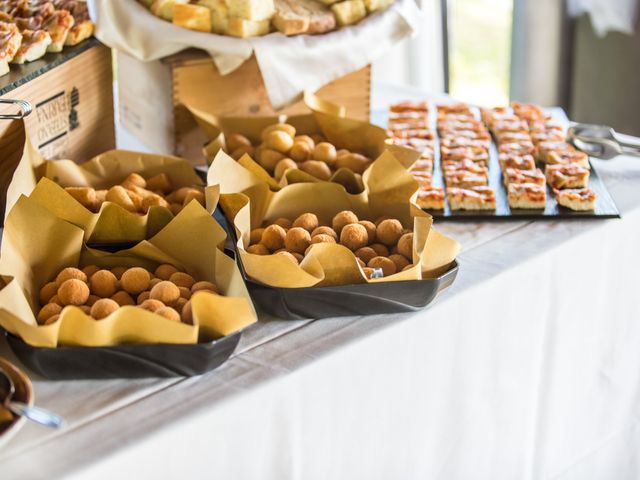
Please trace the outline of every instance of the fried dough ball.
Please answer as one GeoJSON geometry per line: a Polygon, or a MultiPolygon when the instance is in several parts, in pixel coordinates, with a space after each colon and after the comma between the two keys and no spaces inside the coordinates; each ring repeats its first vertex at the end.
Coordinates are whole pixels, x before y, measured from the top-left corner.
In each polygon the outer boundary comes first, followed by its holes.
{"type": "Polygon", "coordinates": [[[340,243],[353,251],[357,250],[367,245],[368,243],[368,238],[366,228],[357,222],[352,224],[349,224],[343,227],[340,234],[340,243]]]}
{"type": "Polygon", "coordinates": [[[121,184],[126,188],[129,189],[134,186],[141,188],[146,188],[147,184],[146,180],[138,173],[130,173],[121,184]]]}
{"type": "Polygon", "coordinates": [[[179,313],[177,311],[170,307],[165,306],[155,310],[157,311],[153,312],[171,321],[178,322],[180,322],[181,318],[179,313]]]}
{"type": "Polygon", "coordinates": [[[251,142],[248,138],[241,134],[234,133],[226,136],[225,140],[228,151],[233,151],[243,147],[252,146],[251,142]]]}
{"type": "Polygon", "coordinates": [[[57,292],[58,297],[63,305],[83,305],[88,299],[90,293],[89,288],[85,282],[77,279],[69,279],[62,283],[57,292]]]}
{"type": "Polygon", "coordinates": [[[263,245],[271,251],[275,251],[280,249],[284,247],[285,243],[285,238],[287,234],[284,228],[279,225],[274,224],[266,227],[263,233],[261,243],[263,245]]]}
{"type": "Polygon", "coordinates": [[[292,252],[303,253],[309,246],[311,242],[311,238],[308,231],[300,227],[293,227],[286,233],[285,242],[286,249],[292,252]]]}
{"type": "Polygon", "coordinates": [[[309,159],[312,149],[308,143],[309,142],[297,140],[293,144],[288,154],[294,161],[299,162],[303,162],[309,159]]]}
{"type": "Polygon", "coordinates": [[[194,293],[197,291],[210,291],[214,293],[218,294],[219,291],[216,285],[210,282],[206,281],[197,281],[191,288],[191,292],[194,293]]]}
{"type": "Polygon", "coordinates": [[[168,176],[164,173],[160,173],[153,176],[148,179],[146,187],[148,190],[155,191],[160,191],[166,194],[171,192],[173,188],[171,181],[168,176]]]}
{"type": "Polygon", "coordinates": [[[358,223],[358,217],[351,211],[346,210],[339,213],[334,216],[332,220],[332,226],[334,230],[339,236],[343,227],[349,224],[358,223]]]}
{"type": "Polygon", "coordinates": [[[66,187],[65,190],[68,193],[77,201],[86,208],[90,210],[94,210],[96,205],[96,194],[94,189],[90,187],[66,187]]]}
{"type": "Polygon", "coordinates": [[[125,271],[122,275],[120,281],[122,289],[128,293],[134,295],[136,295],[148,289],[151,280],[149,272],[145,269],[140,267],[133,267],[125,271]]]}
{"type": "Polygon", "coordinates": [[[113,300],[120,306],[131,305],[136,305],[136,303],[133,299],[130,294],[125,291],[120,290],[110,297],[113,300]]]}
{"type": "Polygon", "coordinates": [[[398,254],[393,254],[388,257],[391,261],[393,261],[396,266],[396,271],[399,272],[403,270],[406,266],[411,264],[404,255],[398,254]]]}
{"type": "Polygon", "coordinates": [[[58,289],[58,285],[54,282],[49,282],[44,285],[41,289],[39,293],[39,300],[41,305],[47,304],[54,295],[56,295],[58,289]]]}
{"type": "Polygon", "coordinates": [[[262,235],[264,231],[264,228],[259,228],[252,230],[250,233],[250,245],[254,245],[260,243],[261,239],[262,239],[262,235]]]}
{"type": "Polygon", "coordinates": [[[281,179],[287,170],[292,169],[298,169],[298,166],[296,162],[290,158],[284,158],[279,160],[277,164],[275,165],[274,170],[274,176],[277,180],[281,179]]]}
{"type": "Polygon", "coordinates": [[[187,194],[183,202],[184,206],[188,205],[192,200],[195,200],[202,205],[206,204],[205,203],[205,199],[204,192],[194,188],[195,189],[190,189],[190,190],[187,194]]]}
{"type": "Polygon", "coordinates": [[[378,256],[378,254],[375,250],[370,247],[364,247],[360,248],[354,252],[357,258],[360,259],[366,264],[373,258],[377,256],[378,256]]]}
{"type": "Polygon", "coordinates": [[[312,157],[314,160],[323,162],[329,166],[333,166],[336,161],[337,152],[335,146],[327,142],[322,142],[317,144],[313,150],[312,157]]]}
{"type": "Polygon", "coordinates": [[[182,272],[177,272],[170,276],[169,280],[173,283],[179,287],[185,287],[189,289],[195,284],[195,279],[190,275],[186,273],[182,272]]]}
{"type": "Polygon", "coordinates": [[[321,180],[326,181],[330,179],[332,174],[330,169],[328,165],[322,161],[314,160],[308,160],[300,164],[299,168],[303,171],[321,180]]]}
{"type": "Polygon", "coordinates": [[[278,124],[269,125],[262,131],[261,135],[262,141],[266,141],[267,136],[274,131],[281,131],[287,133],[291,138],[295,137],[296,131],[295,127],[289,124],[283,123],[276,123],[278,124]]]}
{"type": "Polygon", "coordinates": [[[322,243],[331,243],[335,244],[336,242],[335,238],[333,236],[325,234],[319,234],[312,237],[311,238],[311,244],[322,243]]]}
{"type": "Polygon", "coordinates": [[[269,148],[275,150],[279,152],[284,153],[288,152],[292,147],[294,142],[293,138],[289,134],[283,131],[275,130],[267,134],[264,140],[265,145],[269,148]]]}
{"type": "Polygon", "coordinates": [[[168,264],[163,264],[158,266],[154,272],[154,275],[158,278],[162,280],[167,280],[175,273],[179,271],[175,266],[168,264]]]}
{"type": "Polygon", "coordinates": [[[158,206],[166,208],[169,208],[169,204],[161,195],[152,194],[143,198],[141,208],[145,213],[153,206],[158,206]]]}
{"type": "Polygon", "coordinates": [[[46,320],[55,315],[60,314],[62,310],[61,306],[55,303],[50,303],[43,306],[37,315],[37,322],[40,324],[45,324],[46,320]]]}
{"type": "Polygon", "coordinates": [[[89,316],[90,316],[90,313],[91,307],[86,305],[82,305],[77,307],[81,310],[82,310],[83,313],[89,316]]]}
{"type": "Polygon", "coordinates": [[[100,300],[100,297],[96,296],[97,295],[90,294],[86,302],[86,305],[90,307],[97,301],[100,300]]]}
{"type": "Polygon", "coordinates": [[[157,284],[162,281],[160,278],[152,278],[149,284],[149,289],[150,289],[157,284]]]}
{"type": "Polygon", "coordinates": [[[355,153],[349,153],[341,155],[336,159],[335,164],[336,169],[342,168],[346,168],[352,171],[357,174],[363,174],[366,169],[367,169],[371,162],[368,158],[362,155],[355,153]]]}
{"type": "Polygon", "coordinates": [[[106,200],[118,205],[124,209],[131,212],[136,212],[135,205],[128,194],[127,190],[123,187],[119,185],[115,185],[109,189],[106,196],[106,200]]]}
{"type": "Polygon", "coordinates": [[[378,217],[374,222],[374,223],[376,226],[377,227],[382,221],[387,220],[392,218],[388,216],[380,216],[382,217],[378,217]]]}
{"type": "Polygon", "coordinates": [[[376,252],[378,256],[381,256],[388,257],[390,253],[388,249],[385,245],[379,243],[375,243],[370,245],[370,249],[371,248],[376,252]]]}
{"type": "Polygon", "coordinates": [[[91,293],[103,298],[109,298],[116,292],[118,283],[116,276],[111,272],[107,270],[100,270],[91,277],[89,282],[91,293]]]}
{"type": "Polygon", "coordinates": [[[388,276],[396,273],[396,265],[393,261],[386,257],[377,256],[372,259],[368,262],[367,266],[371,268],[378,268],[382,269],[384,276],[388,276]]]}
{"type": "Polygon", "coordinates": [[[54,323],[59,320],[60,314],[56,314],[48,318],[44,323],[44,325],[49,325],[54,323]]]}
{"type": "Polygon", "coordinates": [[[180,292],[178,288],[175,284],[170,281],[161,281],[152,288],[150,292],[150,299],[162,301],[166,305],[172,305],[180,296],[180,292]]]}
{"type": "Polygon", "coordinates": [[[296,257],[291,253],[287,251],[280,251],[275,254],[283,256],[288,259],[292,262],[297,265],[299,263],[296,257]]]}
{"type": "Polygon", "coordinates": [[[174,307],[179,313],[181,313],[184,306],[188,301],[188,300],[182,297],[178,299],[174,307]]]}
{"type": "Polygon", "coordinates": [[[261,150],[256,154],[258,158],[258,163],[269,172],[273,172],[275,170],[275,166],[283,159],[286,158],[284,154],[275,150],[265,148],[261,150]]]}
{"type": "Polygon", "coordinates": [[[136,301],[138,305],[142,304],[145,300],[149,299],[150,295],[150,291],[144,291],[138,295],[136,301]]]}
{"type": "Polygon", "coordinates": [[[319,223],[318,219],[316,215],[312,213],[304,213],[296,218],[292,225],[294,227],[299,227],[311,232],[317,228],[318,228],[319,223]]]}
{"type": "Polygon", "coordinates": [[[296,259],[297,260],[299,264],[303,261],[304,257],[302,254],[295,252],[290,252],[296,259]]]}
{"type": "Polygon", "coordinates": [[[315,142],[310,136],[306,135],[299,135],[294,137],[294,143],[303,142],[307,144],[310,150],[313,150],[315,147],[315,142]]]}
{"type": "Polygon", "coordinates": [[[373,222],[366,220],[360,220],[358,223],[364,226],[367,231],[369,244],[370,243],[374,243],[376,240],[376,226],[373,222]]]}
{"type": "Polygon", "coordinates": [[[273,223],[273,224],[278,225],[287,230],[292,227],[292,223],[289,219],[281,217],[281,218],[276,219],[273,223]]]}
{"type": "Polygon", "coordinates": [[[179,286],[178,288],[180,292],[180,298],[186,299],[188,300],[191,296],[191,290],[185,287],[183,287],[179,286]]]}
{"type": "Polygon", "coordinates": [[[67,267],[62,270],[56,277],[55,281],[58,288],[67,280],[72,279],[77,279],[86,282],[87,280],[87,275],[79,269],[72,267],[67,267]]]}
{"type": "Polygon", "coordinates": [[[148,311],[155,312],[159,309],[165,307],[164,303],[158,300],[152,299],[148,299],[144,301],[138,306],[148,311]]]}
{"type": "Polygon", "coordinates": [[[49,303],[54,303],[62,306],[62,302],[59,299],[58,295],[57,294],[52,297],[51,298],[48,302],[49,303]]]}
{"type": "Polygon", "coordinates": [[[105,202],[106,200],[106,196],[109,190],[103,189],[100,190],[96,190],[95,195],[96,193],[96,210],[97,212],[100,208],[101,204],[105,202]]]}
{"type": "Polygon", "coordinates": [[[230,156],[235,160],[239,160],[242,156],[246,154],[252,157],[255,155],[255,148],[250,145],[246,145],[248,146],[243,146],[231,151],[230,156]]]}
{"type": "Polygon", "coordinates": [[[245,250],[249,253],[257,255],[269,255],[270,253],[269,249],[262,244],[260,242],[259,244],[251,245],[245,250]]]}
{"type": "Polygon", "coordinates": [[[388,246],[395,245],[401,237],[403,229],[402,224],[398,220],[394,219],[388,219],[383,221],[377,226],[376,235],[378,241],[388,246]]]}
{"type": "Polygon", "coordinates": [[[94,319],[99,320],[104,318],[108,316],[119,308],[119,306],[117,302],[109,298],[104,298],[97,301],[91,308],[90,314],[94,319]]]}
{"type": "Polygon", "coordinates": [[[122,276],[127,269],[127,267],[121,266],[117,267],[115,267],[111,269],[111,271],[118,280],[120,280],[122,276]]]}
{"type": "Polygon", "coordinates": [[[89,266],[85,266],[82,270],[83,273],[85,273],[86,277],[89,278],[96,272],[99,270],[99,267],[95,265],[87,265],[89,266]]]}
{"type": "Polygon", "coordinates": [[[181,318],[182,322],[189,325],[193,325],[193,320],[192,305],[191,301],[187,301],[185,305],[182,307],[181,318]]]}
{"type": "Polygon", "coordinates": [[[404,233],[400,238],[397,243],[397,247],[398,253],[409,259],[413,258],[413,233],[404,233]]]}
{"type": "Polygon", "coordinates": [[[338,236],[334,230],[330,227],[326,226],[319,226],[313,230],[311,234],[312,238],[317,235],[323,234],[324,235],[328,235],[334,238],[334,239],[337,243],[338,237],[338,236]]]}

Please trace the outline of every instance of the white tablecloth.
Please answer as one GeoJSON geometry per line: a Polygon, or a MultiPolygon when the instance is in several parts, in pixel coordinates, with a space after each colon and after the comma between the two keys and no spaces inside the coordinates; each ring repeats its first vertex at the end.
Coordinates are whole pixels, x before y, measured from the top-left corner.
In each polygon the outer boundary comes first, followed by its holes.
{"type": "Polygon", "coordinates": [[[37,402],[66,416],[69,425],[59,433],[28,426],[0,453],[1,479],[74,478],[118,478],[323,479],[555,479],[636,479],[640,477],[640,309],[636,281],[640,257],[640,160],[623,157],[595,164],[623,214],[622,220],[484,223],[441,223],[438,227],[463,242],[458,281],[430,307],[419,313],[292,322],[266,321],[251,328],[232,359],[216,371],[198,378],[161,380],[55,382],[35,380],[37,402]]]}

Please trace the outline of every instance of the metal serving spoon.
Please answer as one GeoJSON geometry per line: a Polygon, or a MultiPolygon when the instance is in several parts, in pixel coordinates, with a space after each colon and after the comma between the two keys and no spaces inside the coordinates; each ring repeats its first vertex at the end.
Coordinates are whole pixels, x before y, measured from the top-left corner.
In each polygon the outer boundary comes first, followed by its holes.
{"type": "Polygon", "coordinates": [[[61,417],[47,410],[29,405],[12,399],[15,393],[15,386],[13,381],[9,375],[0,367],[0,401],[4,407],[16,415],[21,416],[41,425],[51,428],[59,428],[64,423],[61,417]]]}
{"type": "Polygon", "coordinates": [[[608,126],[601,125],[581,124],[577,124],[570,127],[567,134],[567,141],[571,142],[575,147],[591,156],[603,159],[611,159],[622,154],[627,155],[640,156],[640,138],[635,141],[630,140],[626,141],[621,139],[614,129],[608,126]]]}

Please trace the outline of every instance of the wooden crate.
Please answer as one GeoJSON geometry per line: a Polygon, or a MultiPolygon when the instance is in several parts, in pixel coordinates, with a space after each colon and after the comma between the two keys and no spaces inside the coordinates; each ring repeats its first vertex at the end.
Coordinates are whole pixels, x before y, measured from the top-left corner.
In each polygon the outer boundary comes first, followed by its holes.
{"type": "MultiPolygon", "coordinates": [[[[187,104],[220,116],[270,116],[278,114],[298,114],[308,112],[302,100],[281,110],[274,110],[268,98],[255,56],[229,75],[221,76],[207,54],[195,51],[188,51],[168,58],[160,62],[141,62],[123,54],[118,53],[119,103],[121,124],[156,152],[175,154],[187,158],[195,164],[202,164],[205,160],[202,154],[202,146],[207,139],[197,126],[194,120],[184,109],[176,108],[181,104],[187,104]],[[150,90],[145,91],[140,84],[147,86],[150,90]]],[[[317,91],[320,97],[344,106],[349,117],[365,120],[369,120],[371,73],[369,66],[334,81],[317,91]]]]}

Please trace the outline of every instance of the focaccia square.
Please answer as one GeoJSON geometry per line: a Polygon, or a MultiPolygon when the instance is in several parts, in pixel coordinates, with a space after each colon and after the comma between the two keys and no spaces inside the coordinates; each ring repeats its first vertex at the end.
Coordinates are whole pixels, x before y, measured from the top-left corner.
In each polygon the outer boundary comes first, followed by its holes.
{"type": "Polygon", "coordinates": [[[412,171],[411,174],[418,183],[421,189],[428,189],[432,187],[432,173],[427,171],[412,171]]]}
{"type": "Polygon", "coordinates": [[[431,187],[433,188],[419,190],[417,196],[417,203],[420,208],[427,210],[444,210],[444,205],[445,197],[443,189],[440,187],[431,187]]]}
{"type": "Polygon", "coordinates": [[[577,164],[548,164],[545,169],[546,179],[549,185],[554,189],[573,188],[583,188],[587,186],[590,174],[590,170],[583,167],[577,164]]]}
{"type": "Polygon", "coordinates": [[[577,150],[571,149],[573,150],[555,151],[551,151],[547,154],[545,163],[548,165],[561,165],[576,164],[586,169],[590,169],[590,166],[587,154],[577,150]]]}
{"type": "Polygon", "coordinates": [[[555,198],[559,205],[577,211],[590,211],[596,208],[597,195],[591,188],[583,188],[581,189],[567,189],[561,190],[555,189],[553,190],[555,198]]]}
{"type": "Polygon", "coordinates": [[[479,186],[466,189],[454,187],[447,187],[447,195],[450,206],[452,210],[495,210],[496,206],[496,201],[495,192],[489,187],[483,186],[479,186]]]}
{"type": "Polygon", "coordinates": [[[529,170],[524,170],[513,168],[507,168],[503,174],[503,179],[505,186],[513,184],[533,184],[545,187],[544,186],[546,182],[545,176],[540,169],[536,168],[529,170]]]}
{"type": "Polygon", "coordinates": [[[508,202],[511,209],[544,209],[546,206],[546,190],[545,186],[531,183],[510,183],[508,186],[508,202]]]}
{"type": "Polygon", "coordinates": [[[488,169],[483,162],[474,162],[472,159],[465,158],[461,160],[448,160],[442,161],[441,165],[443,172],[452,171],[467,171],[475,174],[482,175],[488,177],[488,169]]]}
{"type": "Polygon", "coordinates": [[[45,55],[48,47],[52,41],[49,33],[43,30],[38,30],[34,31],[30,30],[24,30],[22,33],[22,41],[21,45],[11,63],[21,64],[33,61],[40,58],[45,55]]]}
{"type": "Polygon", "coordinates": [[[528,154],[524,155],[515,154],[511,153],[499,153],[499,159],[500,167],[502,172],[505,172],[507,168],[515,168],[523,170],[531,170],[535,168],[535,162],[533,156],[528,154]]]}
{"type": "Polygon", "coordinates": [[[487,176],[484,174],[480,174],[464,170],[444,170],[444,180],[447,187],[451,187],[468,188],[480,186],[486,186],[488,182],[487,176]]]}
{"type": "Polygon", "coordinates": [[[395,103],[389,106],[390,112],[397,112],[395,113],[404,112],[423,112],[425,113],[429,111],[429,107],[427,101],[405,101],[401,102],[395,103]]]}

